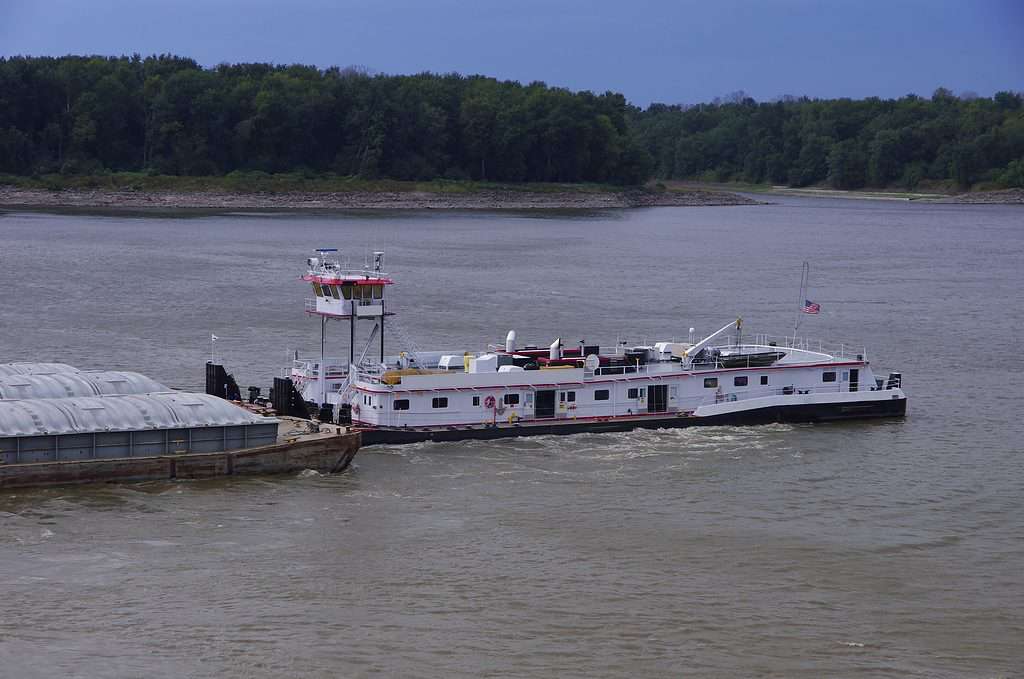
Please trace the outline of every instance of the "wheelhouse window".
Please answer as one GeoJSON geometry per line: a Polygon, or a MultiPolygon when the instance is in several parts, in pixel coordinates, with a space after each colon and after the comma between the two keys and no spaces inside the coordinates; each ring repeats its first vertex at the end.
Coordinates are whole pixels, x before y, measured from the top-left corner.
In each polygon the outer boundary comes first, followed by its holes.
{"type": "Polygon", "coordinates": [[[436,409],[447,408],[448,406],[448,397],[434,397],[432,400],[432,407],[436,409]]]}
{"type": "Polygon", "coordinates": [[[330,291],[334,299],[339,299],[340,295],[339,290],[339,286],[335,285],[329,285],[330,291]]]}
{"type": "Polygon", "coordinates": [[[511,393],[503,395],[503,401],[505,405],[518,405],[520,401],[520,394],[516,393],[511,393]]]}
{"type": "Polygon", "coordinates": [[[352,300],[352,292],[354,286],[350,285],[341,285],[341,293],[344,299],[348,300],[352,300]]]}
{"type": "Polygon", "coordinates": [[[748,376],[735,376],[734,379],[734,386],[748,386],[748,376]]]}
{"type": "Polygon", "coordinates": [[[829,382],[836,382],[837,374],[835,371],[827,371],[822,373],[822,382],[828,383],[829,382]]]}
{"type": "Polygon", "coordinates": [[[319,297],[325,296],[323,290],[321,286],[317,281],[312,282],[312,286],[314,290],[316,296],[319,297]]]}
{"type": "Polygon", "coordinates": [[[594,401],[604,401],[609,400],[610,392],[606,389],[602,389],[594,391],[594,401]]]}
{"type": "Polygon", "coordinates": [[[763,385],[768,385],[769,383],[769,376],[767,375],[764,375],[760,376],[760,384],[763,385]]]}
{"type": "Polygon", "coordinates": [[[393,410],[409,410],[410,406],[410,402],[409,399],[397,399],[393,401],[393,410]]]}
{"type": "Polygon", "coordinates": [[[704,388],[718,388],[718,377],[709,377],[704,379],[704,388]]]}

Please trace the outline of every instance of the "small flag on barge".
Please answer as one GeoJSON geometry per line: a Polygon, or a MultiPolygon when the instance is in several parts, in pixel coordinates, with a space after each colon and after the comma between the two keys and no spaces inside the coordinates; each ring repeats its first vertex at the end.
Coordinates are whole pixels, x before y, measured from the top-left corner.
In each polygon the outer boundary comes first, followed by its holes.
{"type": "Polygon", "coordinates": [[[812,314],[820,314],[820,304],[805,299],[804,305],[801,309],[803,313],[812,314]]]}

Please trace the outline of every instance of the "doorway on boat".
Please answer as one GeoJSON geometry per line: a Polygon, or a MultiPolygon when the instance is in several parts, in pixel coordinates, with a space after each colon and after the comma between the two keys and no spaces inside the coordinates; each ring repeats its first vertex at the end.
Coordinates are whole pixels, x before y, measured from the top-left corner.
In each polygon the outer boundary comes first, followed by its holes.
{"type": "Polygon", "coordinates": [[[668,385],[652,385],[647,388],[648,396],[648,412],[666,412],[668,404],[668,385]]]}
{"type": "Polygon", "coordinates": [[[535,418],[553,418],[555,414],[555,390],[537,390],[535,400],[535,418]]]}
{"type": "Polygon", "coordinates": [[[851,369],[849,372],[849,392],[855,392],[859,390],[859,369],[851,369]]]}

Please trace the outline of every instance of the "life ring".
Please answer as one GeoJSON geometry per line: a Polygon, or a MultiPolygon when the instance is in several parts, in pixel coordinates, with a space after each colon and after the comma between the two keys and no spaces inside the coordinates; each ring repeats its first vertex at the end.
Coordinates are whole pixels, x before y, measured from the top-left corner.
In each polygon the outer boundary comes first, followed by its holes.
{"type": "Polygon", "coordinates": [[[484,406],[489,409],[493,409],[496,404],[496,400],[494,396],[489,395],[484,398],[484,406]]]}

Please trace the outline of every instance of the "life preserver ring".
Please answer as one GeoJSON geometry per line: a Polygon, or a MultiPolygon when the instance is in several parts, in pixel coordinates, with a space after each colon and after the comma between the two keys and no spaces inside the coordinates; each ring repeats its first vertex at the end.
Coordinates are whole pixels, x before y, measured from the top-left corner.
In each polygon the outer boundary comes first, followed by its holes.
{"type": "Polygon", "coordinates": [[[484,402],[484,406],[489,409],[493,409],[496,404],[496,400],[494,396],[489,395],[485,397],[484,402]]]}

